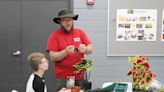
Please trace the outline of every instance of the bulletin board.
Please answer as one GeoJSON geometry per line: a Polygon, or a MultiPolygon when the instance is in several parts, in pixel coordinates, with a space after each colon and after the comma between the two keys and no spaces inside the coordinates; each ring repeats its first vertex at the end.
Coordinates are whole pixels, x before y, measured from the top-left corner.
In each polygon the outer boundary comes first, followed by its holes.
{"type": "Polygon", "coordinates": [[[164,2],[164,0],[127,0],[108,0],[108,22],[107,43],[107,56],[133,56],[137,55],[152,56],[164,56],[164,41],[161,41],[162,22],[162,12],[164,8],[163,6],[164,2]],[[153,10],[157,10],[157,14],[156,29],[156,36],[155,40],[151,41],[117,41],[116,36],[118,28],[117,27],[117,11],[121,9],[144,9],[153,10]]]}

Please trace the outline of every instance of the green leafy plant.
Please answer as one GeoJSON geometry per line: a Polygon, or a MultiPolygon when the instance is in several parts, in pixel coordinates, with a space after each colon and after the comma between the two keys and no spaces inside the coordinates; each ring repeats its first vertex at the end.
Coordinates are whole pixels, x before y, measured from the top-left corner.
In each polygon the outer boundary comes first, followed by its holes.
{"type": "Polygon", "coordinates": [[[91,58],[82,58],[81,61],[73,65],[73,67],[74,67],[76,71],[74,72],[78,73],[82,70],[88,71],[92,70],[93,66],[93,59],[91,58]]]}
{"type": "Polygon", "coordinates": [[[127,74],[128,76],[132,76],[132,79],[133,83],[132,81],[133,85],[132,83],[134,89],[139,89],[144,90],[148,89],[148,88],[150,85],[152,80],[155,76],[154,72],[153,74],[152,71],[151,72],[150,67],[148,63],[149,63],[149,59],[147,57],[141,56],[137,56],[133,57],[128,57],[128,61],[132,64],[132,66],[128,73],[127,74]]]}

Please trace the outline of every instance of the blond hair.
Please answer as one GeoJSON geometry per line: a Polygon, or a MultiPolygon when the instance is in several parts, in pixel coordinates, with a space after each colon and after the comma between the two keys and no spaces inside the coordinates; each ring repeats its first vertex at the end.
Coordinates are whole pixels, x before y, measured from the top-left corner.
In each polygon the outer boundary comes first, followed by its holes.
{"type": "Polygon", "coordinates": [[[34,52],[30,53],[27,59],[28,59],[28,63],[30,64],[34,71],[37,71],[38,69],[38,65],[41,64],[41,59],[45,57],[46,56],[42,53],[38,52],[34,52]]]}

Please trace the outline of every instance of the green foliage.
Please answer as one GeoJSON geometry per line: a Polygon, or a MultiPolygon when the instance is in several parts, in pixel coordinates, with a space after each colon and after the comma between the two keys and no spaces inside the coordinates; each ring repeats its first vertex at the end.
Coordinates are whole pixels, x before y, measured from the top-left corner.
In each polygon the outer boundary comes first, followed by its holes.
{"type": "Polygon", "coordinates": [[[78,73],[82,70],[89,71],[91,71],[93,67],[93,59],[91,58],[82,58],[81,61],[73,65],[73,67],[77,70],[74,72],[78,73]]]}

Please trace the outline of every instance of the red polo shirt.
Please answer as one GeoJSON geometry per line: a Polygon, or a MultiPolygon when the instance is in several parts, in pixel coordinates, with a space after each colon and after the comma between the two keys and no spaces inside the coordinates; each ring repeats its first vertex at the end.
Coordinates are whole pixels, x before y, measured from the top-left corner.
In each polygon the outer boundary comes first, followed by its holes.
{"type": "MultiPolygon", "coordinates": [[[[86,35],[81,29],[73,28],[71,32],[67,33],[66,33],[60,28],[55,31],[56,32],[51,33],[51,34],[48,39],[47,48],[46,50],[49,51],[53,51],[57,52],[62,50],[66,48],[66,47],[70,45],[74,45],[76,47],[80,46],[79,45],[79,44],[83,44],[87,45],[90,44],[90,41],[86,35]]],[[[74,64],[80,61],[80,59],[84,57],[84,54],[82,53],[77,52],[69,54],[68,54],[65,58],[60,61],[54,62],[54,72],[55,76],[61,79],[67,80],[67,76],[75,76],[76,81],[77,80],[79,80],[83,79],[84,75],[83,77],[84,72],[83,71],[79,73],[75,73],[75,70],[73,66],[74,64]]]]}

